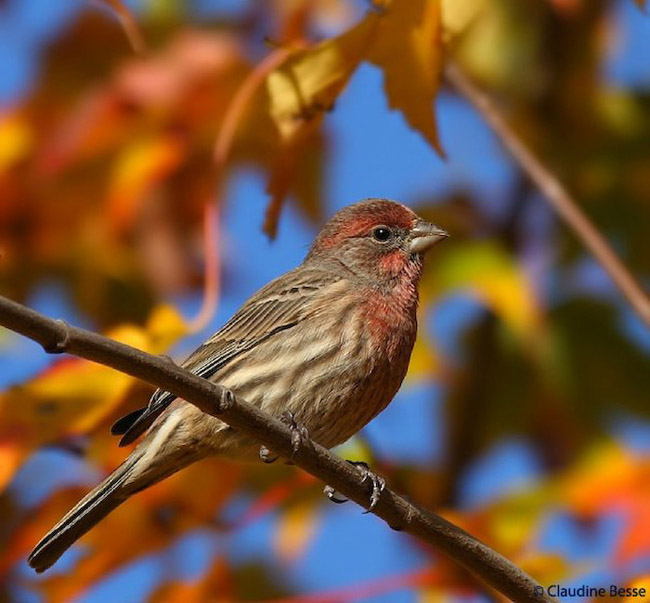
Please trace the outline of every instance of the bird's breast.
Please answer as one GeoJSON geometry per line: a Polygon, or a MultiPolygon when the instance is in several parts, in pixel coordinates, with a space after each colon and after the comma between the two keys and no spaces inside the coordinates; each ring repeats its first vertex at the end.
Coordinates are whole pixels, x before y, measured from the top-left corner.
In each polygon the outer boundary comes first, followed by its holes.
{"type": "Polygon", "coordinates": [[[340,294],[330,297],[312,316],[296,327],[277,334],[228,365],[214,377],[216,381],[233,390],[244,399],[277,416],[287,411],[294,413],[296,420],[308,429],[312,438],[327,447],[338,445],[356,433],[385,407],[397,392],[406,373],[415,335],[415,312],[401,312],[390,299],[372,297],[360,290],[345,290],[341,288],[340,294]]]}

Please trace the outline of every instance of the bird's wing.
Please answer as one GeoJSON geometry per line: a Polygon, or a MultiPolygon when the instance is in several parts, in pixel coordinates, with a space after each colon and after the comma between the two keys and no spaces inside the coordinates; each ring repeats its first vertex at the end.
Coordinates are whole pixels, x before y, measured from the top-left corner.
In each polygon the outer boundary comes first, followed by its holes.
{"type": "MultiPolygon", "coordinates": [[[[250,350],[277,333],[290,329],[314,314],[316,304],[312,303],[323,291],[341,278],[330,273],[304,267],[288,273],[268,284],[247,301],[233,317],[217,332],[191,354],[181,365],[196,375],[208,379],[241,354],[250,350]]],[[[173,393],[156,389],[147,407],[131,412],[117,421],[110,430],[115,435],[123,435],[120,446],[129,444],[145,431],[176,397],[173,393]]]]}

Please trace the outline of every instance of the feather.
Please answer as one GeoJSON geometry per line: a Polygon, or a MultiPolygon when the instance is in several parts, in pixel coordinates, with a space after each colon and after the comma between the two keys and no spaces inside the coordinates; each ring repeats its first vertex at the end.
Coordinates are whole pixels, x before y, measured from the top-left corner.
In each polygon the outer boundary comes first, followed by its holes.
{"type": "MultiPolygon", "coordinates": [[[[319,305],[317,301],[322,293],[339,280],[341,276],[317,269],[310,269],[303,266],[271,282],[250,299],[223,327],[188,357],[181,365],[197,375],[206,379],[218,377],[218,373],[234,360],[278,333],[294,327],[314,314],[319,305]]],[[[174,394],[158,389],[152,396],[147,407],[124,416],[113,425],[111,432],[123,436],[119,445],[124,446],[130,444],[149,428],[160,414],[177,398],[174,394]]]]}

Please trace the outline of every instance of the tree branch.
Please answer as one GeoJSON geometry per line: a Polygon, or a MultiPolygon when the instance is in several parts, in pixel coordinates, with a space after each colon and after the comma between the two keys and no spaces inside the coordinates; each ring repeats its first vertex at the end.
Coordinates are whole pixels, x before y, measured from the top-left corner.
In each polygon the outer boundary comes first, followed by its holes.
{"type": "MultiPolygon", "coordinates": [[[[0,324],[37,342],[49,353],[69,353],[108,366],[171,392],[256,439],[276,453],[288,458],[292,455],[291,432],[289,426],[239,398],[227,389],[201,378],[178,366],[166,358],[155,356],[97,334],[51,319],[6,298],[0,296],[0,324]]],[[[387,488],[382,493],[373,512],[395,529],[402,530],[437,547],[491,587],[520,603],[550,602],[555,600],[542,594],[541,587],[504,557],[450,522],[411,502],[387,488]]],[[[370,488],[357,469],[314,442],[308,442],[293,456],[295,463],[363,507],[369,504],[370,488]]]]}
{"type": "Polygon", "coordinates": [[[474,84],[457,64],[447,60],[444,76],[450,85],[476,108],[520,166],[546,197],[552,207],[599,262],[645,324],[650,325],[650,299],[641,286],[619,258],[603,236],[595,227],[561,183],[524,143],[510,126],[491,98],[474,84]]]}

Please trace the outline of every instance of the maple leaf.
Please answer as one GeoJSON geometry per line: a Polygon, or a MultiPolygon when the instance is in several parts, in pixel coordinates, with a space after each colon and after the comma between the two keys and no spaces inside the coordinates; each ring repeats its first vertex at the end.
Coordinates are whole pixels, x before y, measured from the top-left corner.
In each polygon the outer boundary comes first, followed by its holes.
{"type": "Polygon", "coordinates": [[[267,77],[267,85],[270,101],[270,113],[276,124],[283,140],[289,140],[296,136],[306,124],[321,117],[325,111],[330,110],[364,56],[377,25],[377,15],[371,15],[350,30],[339,36],[316,45],[308,49],[295,51],[287,61],[267,77]]]}
{"type": "Polygon", "coordinates": [[[383,10],[369,55],[369,59],[383,70],[386,93],[390,107],[401,111],[411,127],[419,131],[442,157],[444,153],[439,140],[433,105],[434,100],[439,88],[443,61],[442,26],[440,0],[393,0],[383,10]]]}
{"type": "Polygon", "coordinates": [[[283,510],[279,517],[275,527],[274,544],[274,550],[281,561],[287,563],[295,561],[303,554],[316,532],[319,514],[318,508],[310,501],[300,501],[283,510]]]}
{"type": "MultiPolygon", "coordinates": [[[[3,462],[0,474],[0,490],[8,483],[16,470],[29,453],[42,445],[58,441],[75,434],[87,433],[93,429],[122,402],[124,396],[134,382],[132,377],[101,365],[77,358],[61,360],[28,383],[13,387],[0,396],[0,458],[3,462]]],[[[173,308],[162,305],[154,311],[145,328],[125,324],[108,333],[109,337],[153,353],[164,353],[169,346],[185,333],[185,327],[181,318],[173,308]]]]}
{"type": "Polygon", "coordinates": [[[458,291],[467,291],[489,307],[516,333],[523,336],[535,333],[540,321],[539,310],[531,284],[522,270],[508,253],[496,244],[487,242],[469,244],[441,252],[430,278],[424,282],[423,294],[425,298],[431,295],[439,296],[458,291]]]}

